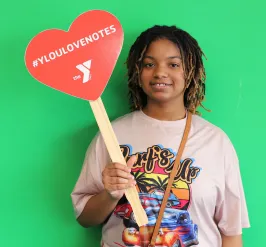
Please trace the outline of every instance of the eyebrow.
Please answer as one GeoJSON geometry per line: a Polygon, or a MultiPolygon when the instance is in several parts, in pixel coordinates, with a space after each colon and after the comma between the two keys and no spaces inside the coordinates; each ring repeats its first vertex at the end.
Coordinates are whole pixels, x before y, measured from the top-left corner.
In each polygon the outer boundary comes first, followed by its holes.
{"type": "MultiPolygon", "coordinates": [[[[179,56],[169,56],[171,57],[167,57],[167,59],[172,59],[177,58],[181,60],[181,57],[179,56]]],[[[155,60],[155,58],[151,56],[144,56],[144,58],[142,59],[148,58],[154,60],[155,60]]]]}

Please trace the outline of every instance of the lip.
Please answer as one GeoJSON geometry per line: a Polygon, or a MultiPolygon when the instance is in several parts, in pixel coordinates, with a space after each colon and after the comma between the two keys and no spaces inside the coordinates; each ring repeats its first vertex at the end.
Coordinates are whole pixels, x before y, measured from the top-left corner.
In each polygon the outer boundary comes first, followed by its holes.
{"type": "Polygon", "coordinates": [[[158,82],[154,83],[156,82],[151,82],[150,85],[153,89],[157,91],[162,91],[163,89],[163,91],[171,87],[173,85],[169,83],[158,82]]]}
{"type": "Polygon", "coordinates": [[[158,84],[164,84],[168,86],[172,85],[172,83],[160,81],[155,81],[157,82],[150,82],[150,86],[151,84],[152,86],[158,84]]]}

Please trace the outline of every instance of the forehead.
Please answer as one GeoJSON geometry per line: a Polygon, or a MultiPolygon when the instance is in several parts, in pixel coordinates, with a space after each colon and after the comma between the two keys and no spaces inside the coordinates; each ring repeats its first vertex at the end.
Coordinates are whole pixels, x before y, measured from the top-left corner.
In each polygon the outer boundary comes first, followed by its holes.
{"type": "Polygon", "coordinates": [[[160,40],[153,41],[149,46],[145,54],[144,58],[148,56],[148,57],[152,57],[155,59],[167,58],[172,57],[176,57],[176,56],[181,58],[180,50],[179,49],[177,45],[171,41],[166,39],[158,39],[160,40]]]}

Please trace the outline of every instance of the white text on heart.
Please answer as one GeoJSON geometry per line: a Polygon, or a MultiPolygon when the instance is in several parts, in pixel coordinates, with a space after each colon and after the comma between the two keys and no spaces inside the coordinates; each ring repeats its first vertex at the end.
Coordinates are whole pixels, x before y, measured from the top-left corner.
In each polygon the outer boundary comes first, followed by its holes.
{"type": "Polygon", "coordinates": [[[36,67],[41,64],[44,64],[56,59],[57,58],[72,52],[76,49],[78,49],[89,44],[98,40],[101,38],[105,38],[104,37],[116,32],[116,29],[113,24],[109,27],[107,27],[96,32],[88,36],[82,38],[76,41],[66,45],[65,47],[62,47],[45,55],[34,60],[34,62],[38,61],[36,66],[33,67],[36,67]]]}

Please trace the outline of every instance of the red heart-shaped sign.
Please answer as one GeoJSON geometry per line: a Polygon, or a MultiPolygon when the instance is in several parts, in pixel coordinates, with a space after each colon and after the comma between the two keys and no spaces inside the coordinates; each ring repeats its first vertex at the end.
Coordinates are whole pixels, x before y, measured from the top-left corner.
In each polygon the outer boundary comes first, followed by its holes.
{"type": "Polygon", "coordinates": [[[76,97],[88,100],[95,100],[100,97],[112,73],[121,50],[124,36],[121,24],[116,17],[108,12],[100,10],[92,10],[84,13],[74,20],[67,33],[63,30],[53,29],[47,30],[40,33],[31,40],[26,50],[25,59],[27,68],[32,76],[39,81],[53,88],[76,97]]]}

